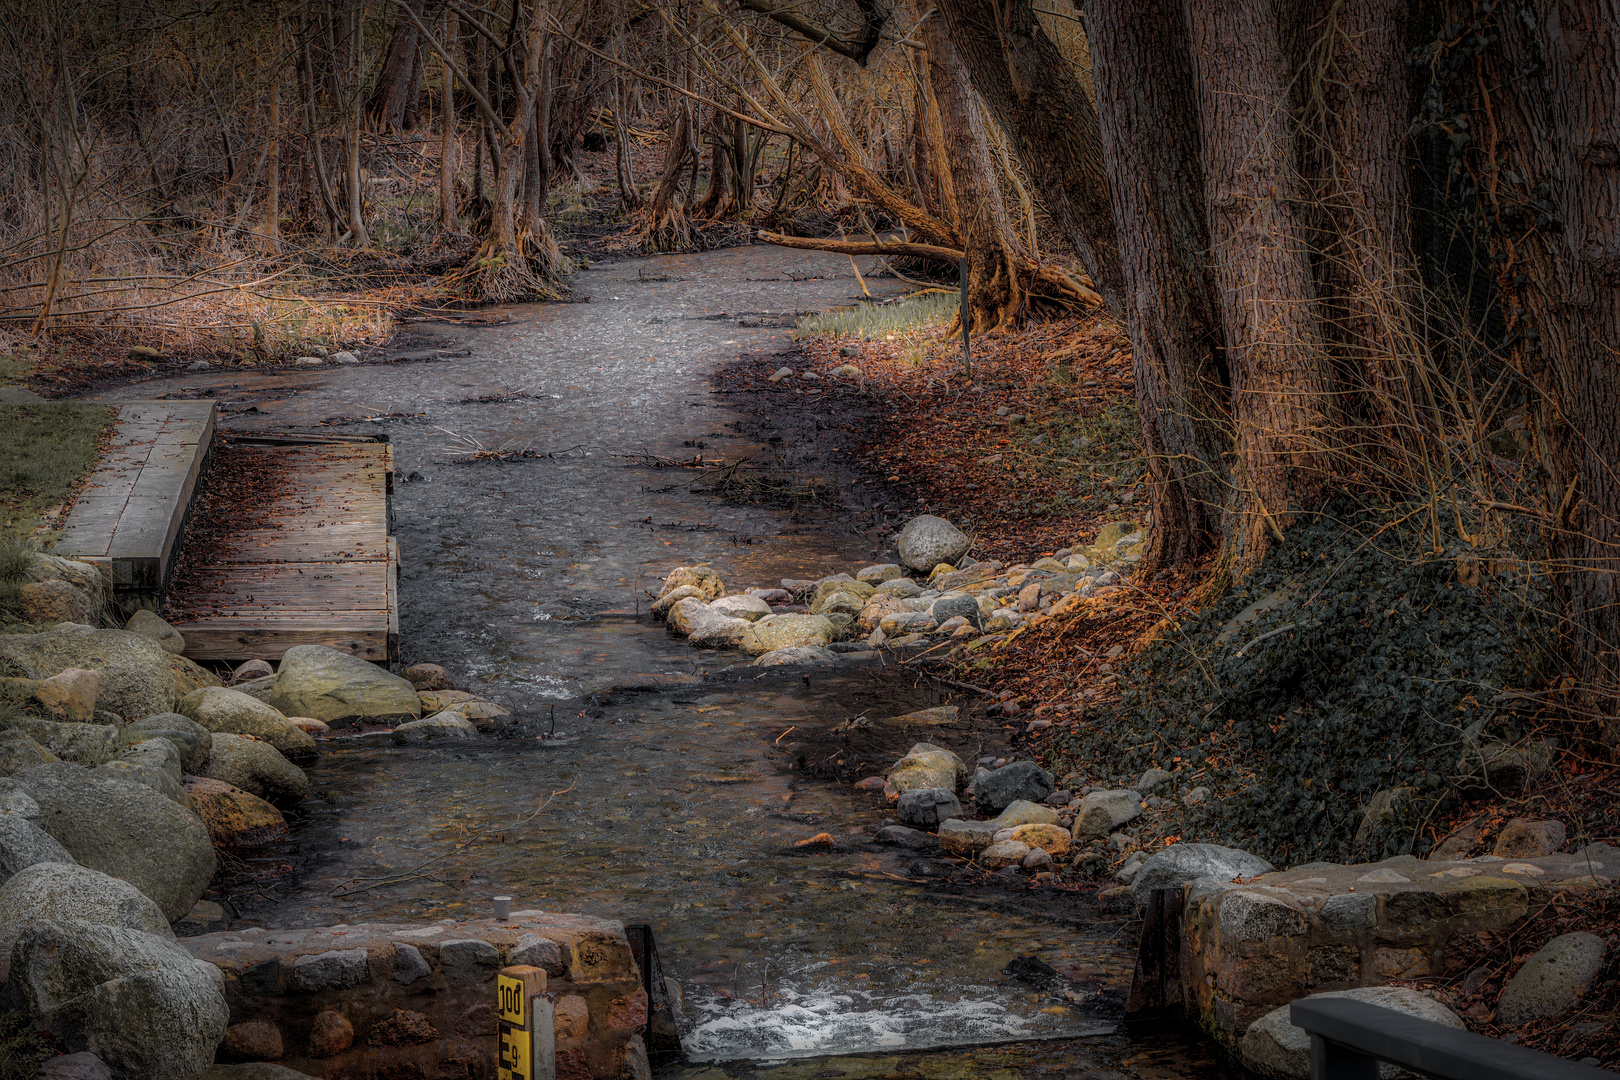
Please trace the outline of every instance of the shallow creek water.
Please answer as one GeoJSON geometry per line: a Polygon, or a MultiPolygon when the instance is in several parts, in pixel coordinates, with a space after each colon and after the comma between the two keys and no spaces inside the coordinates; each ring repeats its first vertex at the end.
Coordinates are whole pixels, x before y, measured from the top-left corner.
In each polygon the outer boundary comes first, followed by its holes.
{"type": "MultiPolygon", "coordinates": [[[[747,454],[727,397],[710,393],[708,372],[739,354],[785,345],[795,314],[852,302],[857,287],[846,260],[776,249],[745,249],[601,264],[572,281],[591,302],[504,308],[502,324],[413,329],[410,348],[446,350],[437,360],[269,374],[191,373],[125,386],[116,397],[216,396],[225,429],[386,430],[397,450],[396,529],[403,555],[402,634],[404,660],[441,662],[462,683],[528,718],[518,737],[405,749],[376,736],[326,743],[291,840],[251,866],[263,879],[230,897],[246,923],[277,927],[484,915],[490,894],[512,894],[515,903],[652,924],[666,968],[684,988],[684,1044],[693,1073],[797,1080],[803,1076],[1107,1076],[1125,1066],[1143,1075],[1211,1075],[1212,1066],[1166,1042],[1132,1046],[1113,1033],[1132,960],[1119,923],[1097,921],[1062,896],[914,881],[901,855],[872,845],[863,830],[883,813],[882,801],[796,770],[789,731],[823,729],[851,715],[896,715],[945,700],[927,685],[885,670],[813,677],[721,670],[739,657],[691,650],[637,611],[671,565],[709,561],[733,587],[851,569],[882,556],[884,537],[858,521],[794,522],[781,512],[690,493],[691,475],[647,466],[638,451],[675,458],[747,454]],[[1065,1001],[1001,974],[1014,955],[1034,955],[1075,980],[1065,1001]],[[702,681],[582,703],[586,689],[708,673],[702,681]],[[453,463],[473,443],[550,454],[506,462],[453,463]],[[839,1065],[767,1065],[774,1059],[864,1053],[839,1065]],[[836,845],[797,849],[793,843],[824,830],[836,845]],[[959,1053],[927,1049],[1004,1043],[1022,1046],[959,1053]]],[[[896,283],[870,280],[879,296],[896,283]]]]}

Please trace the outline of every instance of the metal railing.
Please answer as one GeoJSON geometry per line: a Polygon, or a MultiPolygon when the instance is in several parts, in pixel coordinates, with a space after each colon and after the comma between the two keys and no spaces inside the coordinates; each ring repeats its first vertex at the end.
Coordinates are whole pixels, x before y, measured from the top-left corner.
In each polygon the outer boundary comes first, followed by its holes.
{"type": "Polygon", "coordinates": [[[1379,1080],[1381,1062],[1391,1063],[1439,1080],[1616,1080],[1619,1074],[1404,1014],[1387,1008],[1348,998],[1305,998],[1290,1004],[1290,1022],[1311,1034],[1311,1080],[1379,1080]]]}

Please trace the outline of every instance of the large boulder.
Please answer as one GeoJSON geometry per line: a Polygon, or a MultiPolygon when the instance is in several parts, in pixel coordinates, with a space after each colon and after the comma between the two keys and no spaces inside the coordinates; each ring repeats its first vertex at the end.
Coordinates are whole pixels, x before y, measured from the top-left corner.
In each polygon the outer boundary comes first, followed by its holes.
{"type": "Polygon", "coordinates": [[[68,857],[55,861],[42,861],[20,869],[0,887],[0,954],[8,954],[22,928],[34,920],[74,919],[137,930],[173,939],[169,922],[154,902],[128,882],[79,865],[68,857]]]}
{"type": "Polygon", "coordinates": [[[911,569],[927,573],[943,562],[954,566],[971,546],[971,539],[944,519],[930,515],[920,515],[907,522],[897,538],[897,545],[902,562],[911,569]]]}
{"type": "Polygon", "coordinates": [[[751,623],[738,642],[743,653],[756,656],[779,649],[801,646],[825,646],[834,639],[836,632],[832,622],[820,615],[791,614],[775,614],[751,623]]]}
{"type": "Polygon", "coordinates": [[[267,742],[288,758],[315,756],[316,744],[310,735],[288,722],[287,718],[275,708],[237,690],[220,687],[207,687],[195,691],[181,699],[177,707],[179,713],[212,733],[224,733],[253,736],[267,742]]]}
{"type": "Polygon", "coordinates": [[[0,635],[0,660],[11,662],[28,678],[46,679],[69,668],[91,669],[100,673],[97,707],[127,717],[140,717],[171,710],[175,700],[175,681],[169,666],[169,654],[152,639],[126,631],[109,629],[89,631],[58,630],[44,633],[0,635]]]}
{"type": "Polygon", "coordinates": [[[25,621],[35,624],[62,623],[93,624],[98,618],[99,604],[96,598],[66,581],[48,580],[25,583],[18,588],[17,599],[25,621]]]}
{"type": "Polygon", "coordinates": [[[719,598],[710,603],[709,607],[720,614],[753,622],[772,613],[770,605],[756,596],[747,594],[737,594],[719,598]]]}
{"type": "Polygon", "coordinates": [[[170,653],[169,658],[169,667],[174,679],[177,699],[204,687],[224,685],[217,675],[186,657],[170,653]]]}
{"type": "MultiPolygon", "coordinates": [[[[1239,1043],[1239,1053],[1245,1066],[1273,1080],[1310,1080],[1310,1036],[1304,1029],[1294,1026],[1289,1019],[1290,1006],[1285,1004],[1251,1023],[1239,1043]]],[[[1447,1007],[1415,990],[1406,987],[1382,986],[1313,994],[1307,999],[1349,998],[1457,1029],[1466,1029],[1463,1021],[1447,1007]]],[[[1395,1067],[1386,1064],[1381,1067],[1380,1076],[1385,1080],[1404,1074],[1395,1067]]]]}
{"type": "Polygon", "coordinates": [[[180,713],[163,713],[147,717],[127,725],[118,732],[121,743],[132,745],[149,739],[160,738],[169,741],[179,753],[183,772],[195,772],[206,759],[212,748],[212,732],[180,713]]]}
{"type": "Polygon", "coordinates": [[[1163,849],[1147,859],[1131,882],[1133,895],[1139,903],[1144,903],[1153,889],[1176,888],[1187,882],[1203,878],[1210,878],[1226,882],[1238,877],[1249,878],[1273,871],[1275,867],[1264,859],[1241,850],[1208,843],[1177,843],[1163,849]]]}
{"type": "Polygon", "coordinates": [[[155,641],[167,652],[178,655],[184,653],[186,645],[183,635],[170,624],[151,610],[140,609],[126,623],[125,629],[133,633],[141,634],[155,641]]]}
{"type": "Polygon", "coordinates": [[[999,812],[1015,801],[1042,802],[1055,788],[1054,778],[1034,761],[1014,761],[1001,768],[980,775],[974,785],[974,800],[982,812],[999,812]]]}
{"type": "Polygon", "coordinates": [[[26,769],[61,760],[23,730],[13,728],[0,731],[0,776],[8,777],[26,769]]]}
{"type": "Polygon", "coordinates": [[[904,825],[930,832],[936,831],[942,821],[961,817],[961,806],[953,791],[943,787],[925,787],[908,790],[899,796],[896,805],[896,818],[904,825]]]}
{"type": "Polygon", "coordinates": [[[308,787],[307,775],[268,744],[234,734],[216,733],[213,738],[213,750],[198,775],[220,780],[272,802],[284,803],[295,802],[303,797],[308,787]]]}
{"type": "Polygon", "coordinates": [[[420,716],[420,704],[414,687],[407,681],[367,661],[326,646],[304,645],[288,648],[281,661],[267,702],[286,716],[306,716],[329,723],[354,717],[420,716]]]}
{"type": "Polygon", "coordinates": [[[147,785],[101,776],[78,766],[63,763],[36,767],[14,778],[40,806],[39,826],[57,840],[82,865],[128,882],[153,900],[171,921],[185,915],[204,892],[216,868],[214,851],[206,828],[195,814],[147,785]]]}
{"type": "Polygon", "coordinates": [[[995,835],[1002,830],[995,822],[960,819],[950,819],[941,823],[938,832],[940,845],[946,853],[966,858],[974,858],[993,843],[995,835]]]}
{"type": "Polygon", "coordinates": [[[40,681],[31,694],[52,718],[73,722],[87,722],[93,718],[99,693],[100,675],[94,670],[70,668],[40,681]]]}
{"type": "MultiPolygon", "coordinates": [[[[120,750],[119,729],[109,725],[41,720],[26,715],[10,718],[8,732],[18,732],[26,736],[56,759],[93,767],[111,759],[120,750]]],[[[24,748],[18,760],[24,760],[33,752],[24,748]]]]}
{"type": "Polygon", "coordinates": [[[725,588],[722,580],[712,568],[702,565],[688,567],[677,567],[668,574],[658,596],[661,598],[679,588],[690,586],[696,589],[706,603],[719,598],[725,594],[725,588]]]}
{"type": "Polygon", "coordinates": [[[954,792],[967,773],[966,766],[954,752],[932,744],[920,742],[913,745],[906,755],[899,760],[888,775],[884,794],[890,799],[897,799],[907,791],[928,787],[939,788],[954,792]]]}
{"type": "Polygon", "coordinates": [[[230,1016],[217,969],[193,959],[172,940],[149,932],[70,919],[39,920],[24,928],[12,950],[11,980],[26,1014],[70,1051],[89,1051],[102,1059],[116,1076],[154,1080],[182,1080],[211,1065],[230,1016]]]}
{"type": "MultiPolygon", "coordinates": [[[[0,884],[4,883],[26,868],[40,863],[74,863],[73,858],[55,839],[38,827],[34,820],[19,814],[0,812],[0,884]]],[[[0,926],[6,925],[0,916],[0,926]]]]}
{"type": "Polygon", "coordinates": [[[95,565],[78,560],[36,552],[31,555],[27,576],[32,581],[62,580],[72,584],[90,595],[99,597],[105,590],[105,580],[95,565]]]}
{"type": "Polygon", "coordinates": [[[181,785],[182,769],[180,756],[176,747],[166,739],[149,739],[133,745],[124,750],[115,758],[96,767],[94,773],[114,779],[144,784],[187,809],[192,809],[181,785]]]}
{"type": "Polygon", "coordinates": [[[708,606],[695,597],[688,597],[675,604],[668,612],[667,625],[673,633],[690,639],[695,645],[732,646],[737,644],[752,624],[748,620],[730,616],[708,606]]]}
{"type": "Polygon", "coordinates": [[[218,846],[237,848],[259,847],[282,839],[289,829],[280,810],[266,800],[219,780],[203,777],[192,776],[185,779],[184,788],[194,810],[205,824],[214,843],[218,846]]]}
{"type": "Polygon", "coordinates": [[[474,739],[478,733],[476,725],[457,712],[443,711],[430,716],[398,725],[393,730],[393,741],[398,744],[407,744],[446,739],[474,739]]]}
{"type": "Polygon", "coordinates": [[[1085,796],[1076,810],[1072,836],[1078,840],[1106,837],[1123,825],[1140,816],[1142,812],[1142,796],[1133,790],[1105,790],[1092,792],[1085,796]]]}
{"type": "Polygon", "coordinates": [[[939,597],[933,602],[929,610],[934,621],[941,624],[952,618],[959,617],[965,618],[977,629],[982,629],[984,624],[984,614],[976,597],[966,593],[955,593],[939,597]]]}
{"type": "Polygon", "coordinates": [[[1505,1026],[1518,1026],[1536,1020],[1559,1016],[1575,1007],[1587,993],[1604,966],[1606,946],[1602,938],[1585,931],[1560,935],[1541,948],[1528,960],[1505,986],[1498,1000],[1496,1019],[1505,1026]]]}

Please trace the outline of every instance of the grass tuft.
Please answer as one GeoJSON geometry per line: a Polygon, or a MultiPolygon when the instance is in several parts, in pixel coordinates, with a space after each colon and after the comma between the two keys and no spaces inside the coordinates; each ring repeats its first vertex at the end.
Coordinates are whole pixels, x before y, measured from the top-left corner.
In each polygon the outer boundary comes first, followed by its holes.
{"type": "Polygon", "coordinates": [[[65,502],[99,458],[99,441],[113,420],[113,411],[107,407],[73,402],[0,403],[0,540],[31,537],[44,512],[65,502]]]}
{"type": "Polygon", "coordinates": [[[894,303],[878,304],[863,302],[852,307],[805,317],[799,321],[794,333],[795,341],[821,335],[851,336],[868,340],[881,340],[890,335],[901,333],[923,325],[948,325],[959,309],[959,296],[955,293],[926,292],[912,295],[894,303]]]}

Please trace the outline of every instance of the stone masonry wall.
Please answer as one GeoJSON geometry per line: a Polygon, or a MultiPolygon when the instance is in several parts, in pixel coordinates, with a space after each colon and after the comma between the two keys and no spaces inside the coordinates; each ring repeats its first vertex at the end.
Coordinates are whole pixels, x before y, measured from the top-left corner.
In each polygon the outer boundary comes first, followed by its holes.
{"type": "Polygon", "coordinates": [[[1620,849],[1594,844],[1583,852],[1514,860],[1489,855],[1462,861],[1422,861],[1410,856],[1357,866],[1313,864],[1240,882],[1193,881],[1185,887],[1179,960],[1182,1001],[1194,1020],[1228,1047],[1241,1038],[1250,1023],[1278,1006],[1315,992],[1379,985],[1444,973],[1446,943],[1458,935],[1511,927],[1551,894],[1610,888],[1620,873],[1620,849]]]}
{"type": "Polygon", "coordinates": [[[360,924],[305,930],[240,930],[181,939],[193,956],[221,968],[231,1024],[218,1055],[220,1061],[274,1061],[324,1080],[484,1080],[495,1075],[495,974],[505,965],[528,964],[543,968],[554,1004],[558,1080],[623,1080],[644,1071],[645,1057],[638,1034],[646,1019],[646,995],[621,923],[530,910],[514,912],[509,922],[447,920],[426,925],[360,924]]]}

